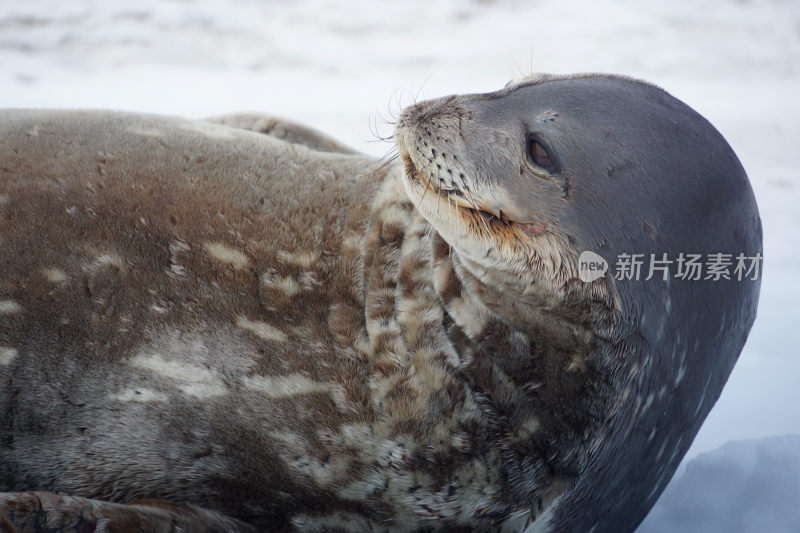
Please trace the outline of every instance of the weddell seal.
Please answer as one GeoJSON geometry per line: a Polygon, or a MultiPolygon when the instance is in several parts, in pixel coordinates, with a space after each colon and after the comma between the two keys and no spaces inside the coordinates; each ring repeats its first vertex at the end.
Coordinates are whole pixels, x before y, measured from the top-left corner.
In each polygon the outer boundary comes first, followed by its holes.
{"type": "Polygon", "coordinates": [[[759,286],[756,274],[680,277],[675,270],[630,276],[617,258],[639,254],[676,268],[687,253],[761,257],[761,225],[746,172],[720,134],[696,112],[655,86],[620,76],[538,76],[514,81],[501,91],[420,102],[404,110],[394,126],[399,159],[387,163],[359,154],[308,128],[261,117],[205,121],[97,111],[4,111],[0,117],[0,513],[1,528],[118,531],[631,531],[642,520],[670,478],[727,379],[755,317],[759,286]],[[606,275],[582,282],[579,257],[586,251],[610,265],[606,275]]]}

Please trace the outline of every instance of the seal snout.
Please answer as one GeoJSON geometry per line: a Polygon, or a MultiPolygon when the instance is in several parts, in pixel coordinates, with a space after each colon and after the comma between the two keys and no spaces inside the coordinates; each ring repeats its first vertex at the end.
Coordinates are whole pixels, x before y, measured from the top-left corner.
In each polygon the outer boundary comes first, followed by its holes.
{"type": "Polygon", "coordinates": [[[424,123],[433,118],[443,110],[458,100],[458,96],[452,94],[451,96],[443,97],[431,100],[427,100],[413,104],[407,107],[402,111],[397,123],[398,128],[408,126],[414,126],[420,123],[424,123]]]}
{"type": "MultiPolygon", "coordinates": [[[[495,134],[483,136],[483,126],[475,120],[474,106],[467,105],[464,97],[451,96],[434,100],[421,102],[406,108],[398,119],[395,137],[400,155],[405,165],[406,186],[419,201],[419,208],[424,211],[427,206],[421,201],[430,195],[435,201],[431,208],[441,214],[440,204],[449,205],[447,216],[454,223],[480,231],[484,236],[494,236],[518,228],[523,235],[538,236],[552,229],[546,221],[541,221],[520,206],[514,192],[505,185],[506,169],[496,169],[486,161],[486,153],[476,153],[472,140],[501,139],[495,134]]],[[[502,152],[508,148],[498,146],[496,152],[502,152]]]]}
{"type": "Polygon", "coordinates": [[[407,178],[412,179],[422,179],[427,187],[432,189],[437,193],[446,191],[462,197],[469,189],[468,176],[470,170],[463,155],[463,141],[461,133],[461,124],[465,118],[463,109],[457,104],[458,97],[453,96],[418,103],[404,109],[397,122],[395,136],[399,152],[406,165],[407,178]]]}

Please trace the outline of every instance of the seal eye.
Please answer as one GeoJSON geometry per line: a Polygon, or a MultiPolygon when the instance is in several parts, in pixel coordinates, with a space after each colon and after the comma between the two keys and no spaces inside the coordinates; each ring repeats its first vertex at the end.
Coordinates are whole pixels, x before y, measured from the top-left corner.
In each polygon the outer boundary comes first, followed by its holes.
{"type": "Polygon", "coordinates": [[[545,169],[552,169],[554,165],[546,149],[539,142],[534,139],[528,140],[528,152],[534,164],[545,169]]]}

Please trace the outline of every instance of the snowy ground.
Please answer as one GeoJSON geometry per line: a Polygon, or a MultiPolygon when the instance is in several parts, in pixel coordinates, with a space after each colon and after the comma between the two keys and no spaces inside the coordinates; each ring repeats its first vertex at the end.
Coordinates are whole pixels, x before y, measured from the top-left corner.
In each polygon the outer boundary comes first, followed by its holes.
{"type": "MultiPolygon", "coordinates": [[[[697,455],[717,448],[727,442],[800,432],[800,326],[800,183],[797,170],[800,166],[800,3],[793,0],[670,0],[609,2],[542,0],[422,0],[351,2],[328,0],[187,0],[127,2],[123,0],[26,0],[0,0],[0,107],[90,107],[145,111],[199,117],[240,110],[266,111],[310,123],[368,153],[383,155],[391,147],[375,137],[392,131],[385,121],[413,99],[498,89],[510,78],[535,70],[562,73],[585,71],[619,72],[656,82],[704,114],[728,139],[748,171],[759,203],[765,231],[765,265],[758,321],[728,385],[687,456],[700,463],[739,464],[742,457],[777,457],[798,464],[800,454],[782,453],[799,441],[774,439],[740,449],[727,446],[710,455],[697,455]]],[[[682,483],[714,490],[714,482],[691,471],[677,477],[641,531],[672,531],[682,507],[667,495],[682,483]]],[[[700,505],[722,510],[754,505],[752,497],[730,494],[731,501],[699,499],[700,505]]],[[[780,522],[770,531],[800,531],[797,514],[780,522]]],[[[710,530],[696,521],[680,530],[710,530]]],[[[794,494],[800,494],[800,476],[794,476],[794,494]]]]}

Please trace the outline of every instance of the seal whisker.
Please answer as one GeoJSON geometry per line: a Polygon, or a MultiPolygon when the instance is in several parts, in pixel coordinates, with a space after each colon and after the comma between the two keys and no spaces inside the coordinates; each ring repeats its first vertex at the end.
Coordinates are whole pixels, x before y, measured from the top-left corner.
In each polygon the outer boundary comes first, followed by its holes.
{"type": "Polygon", "coordinates": [[[428,190],[430,190],[431,186],[430,179],[427,179],[425,189],[417,205],[417,209],[419,209],[423,202],[425,197],[427,194],[428,190]]]}
{"type": "MultiPolygon", "coordinates": [[[[379,133],[378,126],[378,116],[371,113],[369,124],[370,133],[376,138],[372,142],[389,142],[394,140],[394,129],[392,128],[392,132],[390,135],[384,136],[379,133]]],[[[380,116],[381,121],[386,125],[391,126],[395,126],[396,120],[390,121],[380,116]]],[[[396,144],[393,143],[392,149],[396,149],[396,144]]]]}
{"type": "Polygon", "coordinates": [[[414,96],[414,99],[412,105],[414,105],[419,101],[419,97],[423,89],[428,82],[434,75],[437,71],[439,69],[434,69],[425,79],[418,89],[414,96]]]}
{"type": "Polygon", "coordinates": [[[401,113],[404,106],[403,106],[399,96],[401,89],[397,86],[390,94],[387,101],[386,108],[392,120],[386,122],[390,124],[395,124],[401,113]],[[398,111],[394,111],[393,108],[399,109],[398,111]]]}
{"type": "Polygon", "coordinates": [[[451,195],[449,190],[446,191],[446,196],[447,200],[449,213],[452,218],[452,200],[451,195]]]}
{"type": "MultiPolygon", "coordinates": [[[[446,192],[448,206],[449,214],[450,218],[453,219],[453,201],[451,195],[451,191],[448,189],[446,192]]],[[[458,244],[460,245],[460,240],[459,238],[458,244]]],[[[457,212],[456,214],[456,219],[457,217],[457,212]]]]}
{"type": "MultiPolygon", "coordinates": [[[[451,195],[450,197],[451,192],[449,189],[447,192],[448,204],[450,204],[451,214],[452,212],[451,195]]],[[[455,200],[454,202],[456,206],[456,224],[459,224],[460,218],[458,215],[458,204],[455,200]]],[[[457,246],[461,247],[461,232],[459,232],[456,237],[457,246]]],[[[452,213],[451,217],[452,219],[452,213]]]]}
{"type": "MultiPolygon", "coordinates": [[[[457,218],[459,221],[459,223],[461,219],[461,215],[459,209],[461,207],[459,203],[457,201],[456,204],[456,210],[457,218]]],[[[459,237],[459,244],[460,242],[460,235],[459,237]]]]}
{"type": "Polygon", "coordinates": [[[511,58],[514,65],[520,77],[524,77],[525,75],[519,64],[514,56],[512,52],[511,58]]]}
{"type": "Polygon", "coordinates": [[[393,161],[399,157],[399,151],[396,147],[392,147],[385,153],[383,157],[379,159],[384,161],[388,160],[389,162],[393,161]]]}
{"type": "Polygon", "coordinates": [[[437,202],[436,211],[438,215],[439,213],[439,205],[441,198],[442,193],[441,188],[441,179],[439,179],[439,184],[436,189],[437,195],[437,202]]]}
{"type": "Polygon", "coordinates": [[[394,149],[388,152],[385,156],[378,160],[378,165],[373,168],[371,172],[379,172],[383,170],[393,162],[398,159],[399,155],[394,149]]]}
{"type": "MultiPolygon", "coordinates": [[[[480,215],[480,209],[475,201],[471,190],[465,187],[465,196],[472,207],[476,212],[476,214],[480,220],[481,220],[487,231],[487,237],[491,236],[492,232],[489,226],[484,217],[480,215]]],[[[463,183],[463,177],[462,180],[463,183]]]]}
{"type": "Polygon", "coordinates": [[[422,201],[425,200],[425,195],[428,194],[428,190],[433,188],[433,185],[431,184],[431,180],[430,176],[426,177],[425,178],[425,190],[423,191],[418,203],[417,204],[417,209],[419,209],[422,204],[422,201]]]}

